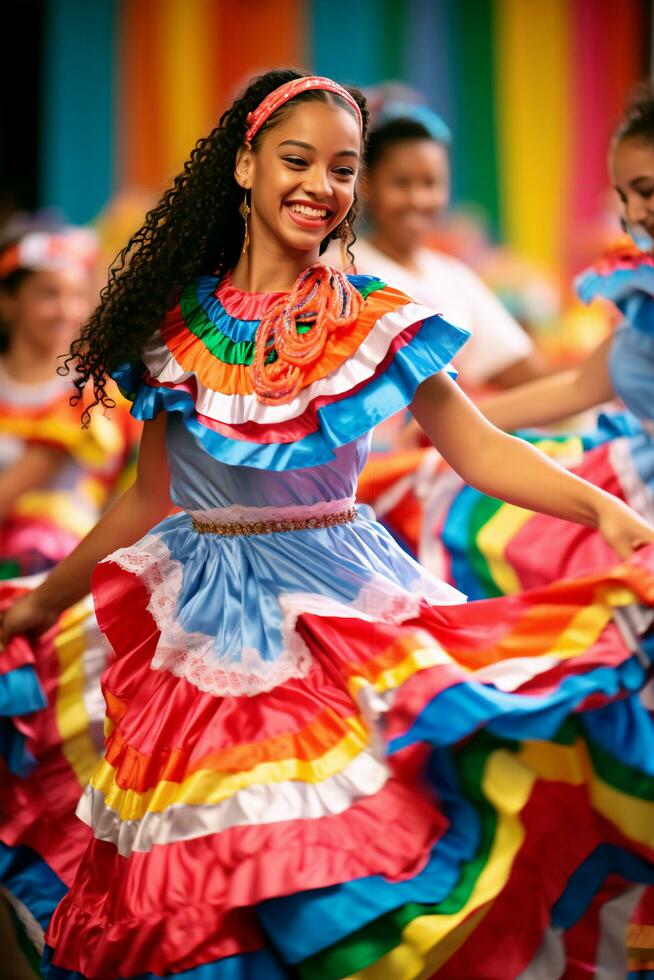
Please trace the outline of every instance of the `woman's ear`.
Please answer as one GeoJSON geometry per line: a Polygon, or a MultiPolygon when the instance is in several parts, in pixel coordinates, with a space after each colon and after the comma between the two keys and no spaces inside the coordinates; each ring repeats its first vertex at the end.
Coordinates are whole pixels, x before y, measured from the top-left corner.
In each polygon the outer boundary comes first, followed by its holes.
{"type": "Polygon", "coordinates": [[[252,173],[254,165],[254,154],[250,143],[243,143],[237,152],[234,173],[235,180],[240,187],[246,190],[250,189],[252,185],[252,173]]]}

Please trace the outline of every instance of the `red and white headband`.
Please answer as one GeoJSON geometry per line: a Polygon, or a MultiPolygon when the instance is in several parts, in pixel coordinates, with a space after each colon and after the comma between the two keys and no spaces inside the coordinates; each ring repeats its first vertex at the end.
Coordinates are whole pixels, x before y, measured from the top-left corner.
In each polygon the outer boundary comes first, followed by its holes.
{"type": "Polygon", "coordinates": [[[69,227],[53,233],[41,231],[27,233],[16,242],[0,250],[0,279],[19,269],[34,271],[51,271],[73,264],[91,267],[97,255],[97,240],[95,235],[87,229],[69,227]]]}
{"type": "Polygon", "coordinates": [[[248,114],[247,119],[248,128],[244,140],[249,143],[265,123],[281,106],[299,94],[311,90],[327,91],[336,94],[349,104],[354,109],[361,131],[363,127],[362,113],[359,106],[350,93],[340,85],[329,78],[317,76],[310,76],[294,79],[280,86],[267,95],[256,109],[248,114]]]}

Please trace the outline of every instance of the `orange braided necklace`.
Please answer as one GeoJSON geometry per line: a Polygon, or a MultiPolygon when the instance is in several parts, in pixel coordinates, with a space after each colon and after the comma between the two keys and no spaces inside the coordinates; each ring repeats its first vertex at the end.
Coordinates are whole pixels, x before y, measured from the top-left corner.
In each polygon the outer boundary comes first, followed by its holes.
{"type": "Polygon", "coordinates": [[[362,297],[341,271],[316,263],[307,269],[297,279],[289,294],[276,303],[264,316],[257,330],[253,361],[251,367],[254,391],[260,403],[272,405],[290,403],[302,388],[304,377],[323,353],[329,337],[337,330],[351,326],[357,321],[362,304],[362,297]],[[300,332],[302,326],[308,328],[300,332]]]}

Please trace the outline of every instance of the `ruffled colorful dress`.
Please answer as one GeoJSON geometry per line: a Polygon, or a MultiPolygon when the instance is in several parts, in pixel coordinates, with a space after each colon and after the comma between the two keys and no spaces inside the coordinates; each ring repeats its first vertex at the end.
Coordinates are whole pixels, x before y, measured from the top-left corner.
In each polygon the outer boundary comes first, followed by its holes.
{"type": "MultiPolygon", "coordinates": [[[[98,630],[90,596],[66,611],[32,648],[24,638],[16,636],[0,654],[0,893],[8,900],[15,917],[17,935],[37,971],[44,934],[55,906],[71,885],[91,835],[88,827],[74,818],[74,810],[103,749],[104,704],[100,688],[100,677],[108,662],[109,646],[98,630]]],[[[0,582],[0,608],[5,608],[39,582],[37,578],[0,582]]]]}
{"type": "Polygon", "coordinates": [[[208,276],[191,283],[143,353],[143,363],[121,371],[120,382],[144,420],[165,409],[172,495],[182,512],[161,522],[141,542],[113,554],[98,566],[93,583],[97,617],[116,655],[103,677],[108,743],[77,811],[93,836],[70,891],[56,910],[47,934],[46,975],[53,980],[175,977],[193,980],[308,978],[527,977],[531,964],[542,971],[562,931],[570,931],[613,874],[635,882],[654,881],[654,730],[639,698],[652,651],[645,633],[654,603],[654,556],[646,553],[610,572],[520,597],[466,605],[461,594],[425,573],[376,522],[350,511],[373,425],[409,404],[419,383],[447,366],[466,334],[377,280],[361,276],[350,279],[365,301],[355,324],[330,337],[293,402],[265,406],[254,396],[250,366],[259,321],[279,296],[245,294],[208,276]]]}
{"type": "Polygon", "coordinates": [[[66,458],[54,477],[42,488],[22,494],[0,526],[0,579],[32,575],[47,570],[67,555],[94,525],[107,499],[125,470],[136,444],[138,428],[122,402],[109,418],[96,411],[89,427],[83,430],[80,424],[80,406],[70,406],[71,380],[55,376],[48,384],[21,384],[10,379],[0,359],[0,471],[17,462],[27,445],[43,445],[60,450],[66,458]]]}

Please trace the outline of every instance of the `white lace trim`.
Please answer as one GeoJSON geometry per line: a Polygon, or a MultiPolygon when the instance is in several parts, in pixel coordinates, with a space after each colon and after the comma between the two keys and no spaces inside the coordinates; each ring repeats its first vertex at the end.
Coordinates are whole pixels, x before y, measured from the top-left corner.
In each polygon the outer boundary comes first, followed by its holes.
{"type": "Polygon", "coordinates": [[[423,605],[446,605],[461,604],[465,602],[465,596],[457,590],[445,583],[433,580],[426,575],[417,584],[417,592],[411,592],[380,576],[374,575],[362,589],[352,603],[346,603],[334,598],[314,593],[289,593],[280,595],[279,600],[285,619],[292,623],[294,628],[298,617],[303,614],[342,618],[353,618],[370,622],[382,622],[395,625],[399,625],[418,616],[423,605]]]}
{"type": "Polygon", "coordinates": [[[165,670],[186,680],[200,690],[215,696],[253,696],[272,689],[292,679],[306,676],[311,668],[313,657],[295,628],[298,616],[304,612],[315,612],[325,615],[328,608],[341,617],[345,615],[391,623],[400,623],[417,615],[422,601],[444,605],[464,601],[461,593],[444,583],[432,581],[426,576],[419,583],[419,594],[415,595],[381,576],[374,576],[360,591],[351,606],[312,593],[280,595],[278,600],[283,613],[282,628],[282,652],[274,661],[265,660],[254,647],[241,647],[239,660],[221,658],[216,650],[214,637],[203,633],[186,631],[177,618],[177,604],[182,588],[183,564],[171,556],[168,547],[158,535],[147,535],[136,548],[121,549],[106,559],[139,578],[151,596],[147,607],[161,634],[151,665],[152,669],[165,670]]]}
{"type": "Polygon", "coordinates": [[[181,562],[171,558],[169,549],[157,535],[149,535],[139,543],[139,549],[121,549],[106,559],[138,577],[150,594],[148,609],[161,633],[151,664],[152,669],[165,670],[186,680],[201,691],[216,696],[253,696],[269,690],[294,678],[305,677],[311,666],[311,654],[294,628],[296,618],[282,625],[283,651],[274,661],[264,660],[256,649],[243,646],[239,661],[220,657],[217,653],[213,636],[198,632],[187,632],[176,618],[177,602],[182,588],[183,568],[181,562]]]}
{"type": "Polygon", "coordinates": [[[206,510],[192,510],[186,511],[192,516],[203,522],[234,523],[247,522],[289,520],[296,520],[329,515],[339,513],[353,507],[355,500],[354,496],[337,500],[323,501],[306,505],[293,505],[276,507],[272,506],[260,507],[235,504],[225,507],[219,507],[206,510]]]}

